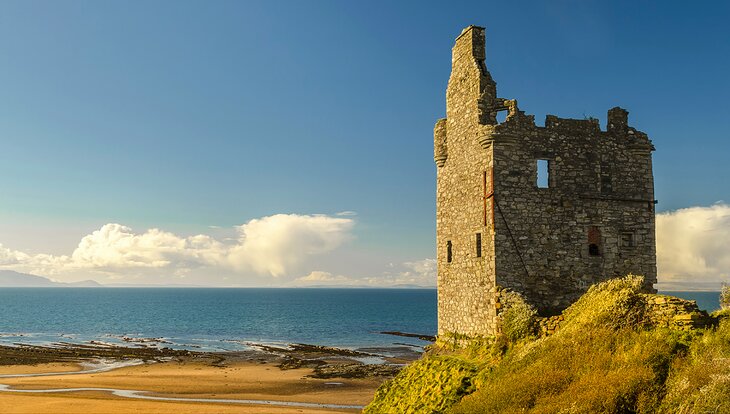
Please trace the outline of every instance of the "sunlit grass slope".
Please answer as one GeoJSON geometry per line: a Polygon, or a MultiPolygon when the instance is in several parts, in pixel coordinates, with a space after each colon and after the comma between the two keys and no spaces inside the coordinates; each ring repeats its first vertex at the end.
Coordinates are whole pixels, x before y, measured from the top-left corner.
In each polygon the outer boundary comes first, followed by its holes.
{"type": "Polygon", "coordinates": [[[684,330],[647,326],[647,295],[640,293],[641,277],[630,276],[595,285],[563,315],[565,319],[556,334],[538,339],[524,329],[525,319],[535,316],[526,306],[518,306],[509,319],[503,320],[503,331],[511,334],[497,338],[469,341],[441,340],[422,359],[403,370],[397,377],[381,386],[365,413],[619,413],[730,413],[730,319],[717,314],[720,323],[710,328],[684,330]],[[509,327],[510,323],[520,323],[518,328],[509,327]],[[526,332],[521,338],[513,332],[526,332]]]}

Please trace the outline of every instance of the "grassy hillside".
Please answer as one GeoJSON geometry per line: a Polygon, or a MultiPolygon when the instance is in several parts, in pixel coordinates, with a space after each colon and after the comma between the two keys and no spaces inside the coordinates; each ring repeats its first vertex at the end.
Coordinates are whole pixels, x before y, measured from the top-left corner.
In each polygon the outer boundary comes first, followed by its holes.
{"type": "MultiPolygon", "coordinates": [[[[406,368],[395,378],[382,386],[364,412],[369,414],[406,413],[721,413],[730,413],[730,319],[719,313],[719,323],[704,329],[680,329],[675,323],[662,328],[650,313],[654,302],[664,302],[660,296],[640,294],[641,278],[630,276],[596,285],[564,313],[559,329],[552,335],[540,338],[534,337],[534,313],[526,306],[516,306],[503,321],[503,337],[469,341],[441,340],[419,361],[406,368]]],[[[683,314],[663,316],[672,320],[694,320],[696,315],[683,314]]]]}

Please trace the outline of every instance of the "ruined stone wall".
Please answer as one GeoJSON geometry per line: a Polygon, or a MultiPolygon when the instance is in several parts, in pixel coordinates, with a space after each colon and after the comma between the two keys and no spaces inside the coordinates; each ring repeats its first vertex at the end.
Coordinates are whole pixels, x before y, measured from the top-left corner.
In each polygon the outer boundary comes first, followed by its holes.
{"type": "Polygon", "coordinates": [[[485,65],[484,28],[470,26],[457,38],[452,57],[452,71],[447,90],[447,118],[438,121],[434,130],[434,157],[437,167],[437,238],[439,334],[452,333],[474,336],[495,334],[497,328],[498,292],[501,287],[513,289],[545,315],[562,310],[580,296],[590,285],[612,277],[633,273],[646,276],[647,290],[651,290],[656,278],[653,181],[651,159],[652,146],[646,135],[628,126],[628,113],[619,107],[609,110],[607,130],[601,130],[597,119],[575,120],[548,116],[544,127],[535,125],[534,118],[520,111],[515,100],[498,98],[495,84],[485,65]],[[537,188],[537,159],[548,161],[550,175],[549,188],[537,188]],[[496,114],[500,111],[509,111],[506,120],[498,124],[496,114]],[[477,233],[481,238],[481,255],[477,251],[477,233]]]}
{"type": "Polygon", "coordinates": [[[713,319],[704,311],[699,309],[696,302],[666,295],[643,295],[642,299],[645,301],[645,323],[648,325],[666,327],[673,329],[687,330],[706,327],[714,323],[713,319]]]}
{"type": "Polygon", "coordinates": [[[435,159],[438,166],[437,181],[437,220],[438,308],[439,334],[456,333],[475,336],[494,332],[496,320],[494,252],[490,224],[485,225],[483,211],[484,173],[491,166],[491,153],[482,149],[477,140],[480,128],[480,119],[486,115],[479,107],[480,97],[485,90],[494,89],[494,84],[483,65],[484,53],[484,37],[482,33],[467,28],[457,40],[452,59],[452,71],[447,90],[447,118],[438,122],[434,131],[435,159]],[[481,258],[476,255],[476,233],[481,233],[482,245],[481,258]],[[447,257],[449,243],[451,247],[451,262],[447,257]]]}
{"type": "MultiPolygon", "coordinates": [[[[630,129],[601,131],[597,120],[573,120],[548,116],[545,127],[535,126],[532,117],[518,112],[497,126],[493,144],[495,163],[495,195],[497,202],[495,243],[497,284],[520,292],[542,313],[555,313],[570,305],[591,285],[607,279],[632,273],[646,276],[647,290],[656,282],[653,181],[650,152],[653,148],[644,134],[630,129]],[[549,188],[539,188],[537,184],[537,163],[540,159],[547,160],[549,175],[549,188]]],[[[626,119],[626,112],[618,108],[612,110],[612,118],[626,119]]]]}
{"type": "MultiPolygon", "coordinates": [[[[704,311],[698,308],[696,302],[666,295],[648,294],[640,294],[638,298],[641,304],[634,304],[642,307],[642,324],[646,326],[663,327],[679,330],[688,330],[708,327],[719,322],[704,311]]],[[[553,316],[537,318],[537,332],[539,336],[550,336],[559,329],[565,318],[563,314],[553,315],[553,316]]]]}

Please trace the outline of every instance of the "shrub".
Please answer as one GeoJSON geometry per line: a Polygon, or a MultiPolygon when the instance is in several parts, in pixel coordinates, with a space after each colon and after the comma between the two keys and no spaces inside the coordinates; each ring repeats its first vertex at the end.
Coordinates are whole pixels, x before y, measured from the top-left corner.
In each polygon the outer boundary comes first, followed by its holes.
{"type": "Polygon", "coordinates": [[[576,302],[564,311],[565,321],[560,329],[579,330],[594,326],[604,326],[615,329],[640,326],[643,322],[645,309],[644,300],[640,294],[644,280],[643,276],[629,275],[622,278],[611,279],[596,285],[591,286],[587,292],[576,302]]]}
{"type": "Polygon", "coordinates": [[[537,313],[534,307],[528,304],[519,293],[511,291],[503,291],[501,294],[501,300],[504,307],[500,315],[500,327],[502,335],[511,341],[516,341],[534,335],[536,328],[536,317],[537,313]]]}
{"type": "Polygon", "coordinates": [[[730,319],[730,308],[725,308],[727,309],[722,309],[714,311],[711,315],[711,317],[716,319],[719,321],[721,321],[725,319],[730,319]]]}
{"type": "Polygon", "coordinates": [[[720,305],[721,309],[730,309],[730,285],[723,283],[721,290],[720,297],[720,305]]]}

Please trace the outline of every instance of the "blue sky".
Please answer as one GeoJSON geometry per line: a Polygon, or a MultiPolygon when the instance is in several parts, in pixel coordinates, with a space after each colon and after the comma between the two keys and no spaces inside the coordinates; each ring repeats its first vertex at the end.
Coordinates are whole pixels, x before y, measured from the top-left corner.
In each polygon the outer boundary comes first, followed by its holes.
{"type": "MultiPolygon", "coordinates": [[[[630,110],[630,124],[648,133],[658,148],[653,157],[659,213],[686,208],[718,208],[718,201],[730,201],[729,135],[724,124],[730,112],[730,36],[728,3],[642,2],[555,1],[531,2],[159,1],[146,2],[32,1],[0,1],[0,242],[7,251],[6,267],[46,274],[64,280],[87,278],[168,283],[164,262],[149,272],[130,266],[98,265],[58,273],[52,257],[42,266],[21,266],[17,255],[71,256],[82,238],[118,222],[122,241],[156,228],[182,239],[201,234],[223,242],[241,237],[234,227],[278,214],[312,219],[320,214],[333,219],[312,231],[342,232],[338,240],[320,239],[314,253],[271,279],[252,268],[231,272],[226,280],[188,276],[191,283],[257,285],[284,284],[309,275],[312,280],[409,280],[392,275],[430,273],[435,252],[435,168],[432,157],[433,122],[445,114],[445,89],[450,69],[450,48],[463,27],[473,23],[487,27],[487,66],[497,82],[500,97],[513,98],[541,124],[547,112],[565,117],[597,116],[605,126],[606,109],[619,105],[630,110]]],[[[178,270],[181,277],[215,270],[178,270]]]]}

